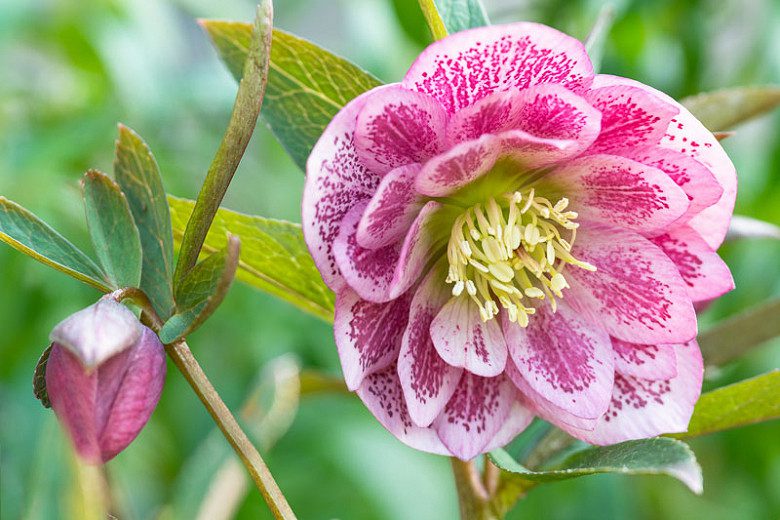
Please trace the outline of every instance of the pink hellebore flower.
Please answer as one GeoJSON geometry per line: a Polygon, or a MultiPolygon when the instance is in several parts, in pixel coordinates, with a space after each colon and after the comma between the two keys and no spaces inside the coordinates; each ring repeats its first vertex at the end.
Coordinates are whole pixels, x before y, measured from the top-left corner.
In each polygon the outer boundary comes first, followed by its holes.
{"type": "Polygon", "coordinates": [[[132,312],[123,305],[111,299],[104,299],[72,315],[56,326],[51,334],[52,347],[46,367],[46,388],[53,409],[68,432],[79,455],[90,463],[103,463],[113,458],[133,441],[146,423],[157,404],[162,390],[166,369],[164,348],[155,333],[140,323],[132,312]]]}
{"type": "Polygon", "coordinates": [[[468,30],[434,43],[418,57],[401,83],[378,87],[354,99],[336,115],[309,156],[303,207],[304,236],[324,280],[337,293],[335,336],[347,384],[390,432],[413,448],[467,459],[508,443],[537,415],[590,444],[607,444],[685,430],[700,391],[702,371],[694,303],[710,300],[734,288],[729,270],[715,252],[727,230],[736,194],[735,169],[714,136],[681,105],[655,89],[625,78],[595,74],[582,43],[551,28],[530,22],[468,30]]]}

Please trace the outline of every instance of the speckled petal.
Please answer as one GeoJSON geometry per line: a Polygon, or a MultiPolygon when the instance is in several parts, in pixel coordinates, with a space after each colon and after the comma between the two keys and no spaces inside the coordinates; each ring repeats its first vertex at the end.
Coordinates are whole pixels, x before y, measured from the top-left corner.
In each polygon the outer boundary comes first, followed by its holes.
{"type": "Polygon", "coordinates": [[[359,387],[366,376],[385,368],[396,361],[401,344],[401,340],[407,324],[411,297],[409,293],[387,303],[374,303],[361,299],[352,289],[345,289],[337,295],[334,325],[334,333],[345,381],[351,391],[359,387]]]}
{"type": "Polygon", "coordinates": [[[450,455],[449,451],[440,440],[432,428],[420,427],[414,424],[410,417],[397,372],[396,365],[394,364],[381,371],[367,376],[356,393],[383,426],[401,441],[413,448],[432,453],[443,455],[450,455]]]}
{"type": "Polygon", "coordinates": [[[463,142],[424,164],[415,181],[415,189],[421,194],[433,197],[442,197],[452,194],[490,172],[499,157],[511,158],[515,162],[517,171],[536,169],[556,163],[572,155],[571,150],[576,146],[576,142],[536,137],[521,130],[509,130],[495,135],[487,134],[475,140],[463,142]]]}
{"type": "Polygon", "coordinates": [[[693,339],[697,332],[696,315],[683,280],[676,267],[661,249],[636,233],[618,229],[589,224],[581,226],[571,254],[577,258],[593,265],[598,269],[594,272],[583,269],[568,269],[566,276],[572,287],[564,291],[564,298],[613,336],[626,341],[646,344],[683,342],[693,339]]]}
{"type": "Polygon", "coordinates": [[[582,431],[571,428],[564,428],[572,435],[591,444],[602,445],[612,444],[634,439],[647,438],[666,433],[686,432],[696,402],[700,396],[703,371],[702,360],[698,345],[695,341],[682,345],[675,345],[677,364],[677,376],[667,380],[651,380],[617,374],[615,384],[609,409],[592,431],[582,431]]]}
{"type": "Polygon", "coordinates": [[[354,143],[357,116],[367,99],[377,91],[388,87],[379,87],[356,98],[346,105],[331,121],[314,147],[307,161],[306,170],[307,174],[302,201],[302,227],[305,240],[314,261],[325,283],[336,292],[344,286],[344,281],[340,274],[333,249],[333,245],[341,229],[344,216],[357,205],[367,203],[375,192],[382,177],[366,169],[359,157],[354,143]]]}
{"type": "Polygon", "coordinates": [[[473,374],[488,377],[495,376],[503,372],[507,357],[507,348],[501,328],[497,320],[482,321],[478,307],[472,299],[464,294],[458,297],[452,297],[437,314],[430,327],[431,337],[439,355],[450,365],[464,368],[473,374]]]}
{"type": "Polygon", "coordinates": [[[503,375],[489,378],[478,376],[468,372],[464,372],[455,392],[440,415],[434,422],[433,426],[442,442],[454,456],[464,460],[469,460],[481,453],[502,428],[515,401],[515,389],[509,380],[503,375]]]}
{"type": "Polygon", "coordinates": [[[419,196],[414,190],[414,180],[422,165],[416,163],[400,167],[385,175],[363,213],[357,228],[357,243],[362,247],[370,249],[376,249],[395,243],[404,237],[421,208],[423,204],[419,196]]]}
{"type": "Polygon", "coordinates": [[[675,346],[666,344],[646,345],[630,343],[612,338],[615,368],[616,372],[624,376],[628,376],[651,380],[663,380],[675,377],[677,373],[675,346]]]}
{"type": "Polygon", "coordinates": [[[526,392],[526,397],[535,403],[541,399],[582,419],[596,419],[604,413],[609,403],[614,373],[610,337],[595,324],[580,317],[561,302],[555,313],[549,305],[539,306],[525,328],[506,319],[502,320],[511,359],[523,381],[518,381],[521,391],[530,387],[534,394],[526,392]]]}
{"type": "Polygon", "coordinates": [[[670,121],[660,142],[661,147],[682,153],[694,159],[709,169],[723,189],[723,193],[717,203],[703,210],[692,219],[690,224],[705,240],[713,249],[717,249],[725,237],[733,211],[737,188],[737,178],[735,169],[733,164],[714,135],[685,108],[667,95],[651,87],[629,79],[606,75],[596,75],[592,88],[620,85],[641,89],[663,101],[677,108],[679,113],[670,121]]]}
{"type": "Polygon", "coordinates": [[[553,186],[571,201],[571,207],[575,208],[580,218],[633,230],[645,234],[651,234],[667,228],[685,214],[689,205],[688,198],[683,190],[666,174],[660,170],[620,156],[596,154],[587,156],[565,163],[546,176],[543,182],[553,186]]]}
{"type": "Polygon", "coordinates": [[[367,249],[360,246],[357,241],[357,228],[366,207],[365,203],[355,206],[344,218],[341,231],[334,244],[333,249],[340,272],[348,285],[364,299],[378,303],[386,302],[398,297],[411,287],[419,278],[437,238],[428,228],[432,225],[434,214],[441,206],[436,202],[430,201],[422,208],[402,241],[377,249],[367,249]]]}
{"type": "Polygon", "coordinates": [[[424,94],[407,89],[395,83],[377,91],[366,99],[365,103],[358,113],[355,135],[355,144],[358,155],[365,166],[372,172],[382,175],[398,167],[413,163],[421,163],[439,153],[443,144],[445,126],[447,121],[447,114],[437,101],[424,94]]]}
{"type": "Polygon", "coordinates": [[[433,269],[417,289],[412,302],[407,329],[404,334],[398,364],[398,372],[411,419],[417,426],[428,427],[444,408],[458,385],[463,369],[449,365],[438,354],[431,338],[429,330],[431,323],[450,295],[447,286],[443,283],[444,277],[440,269],[433,269]]]}
{"type": "Polygon", "coordinates": [[[707,301],[720,296],[731,290],[735,287],[731,272],[723,260],[710,247],[698,233],[688,226],[681,226],[652,239],[655,244],[662,249],[677,267],[685,284],[688,295],[694,302],[707,301]]]}
{"type": "Polygon", "coordinates": [[[508,444],[523,431],[525,430],[534,418],[534,414],[532,410],[524,405],[517,399],[512,404],[509,413],[506,418],[502,427],[485,447],[482,451],[488,452],[498,448],[502,448],[508,444]]]}
{"type": "Polygon", "coordinates": [[[523,89],[540,83],[556,83],[576,91],[586,89],[593,76],[593,68],[582,43],[574,38],[549,27],[535,23],[521,22],[477,28],[456,33],[434,43],[424,50],[408,71],[402,83],[406,87],[435,97],[451,114],[496,91],[512,89],[523,89]]]}
{"type": "Polygon", "coordinates": [[[601,132],[589,152],[619,154],[623,151],[631,150],[636,148],[657,145],[664,136],[669,123],[679,112],[677,107],[640,88],[625,85],[596,86],[585,96],[592,105],[602,113],[601,132]]]}
{"type": "Polygon", "coordinates": [[[650,167],[657,168],[670,176],[675,183],[683,189],[689,200],[688,212],[679,219],[681,223],[686,222],[706,208],[716,203],[722,195],[723,189],[708,168],[689,156],[675,151],[655,146],[622,152],[627,157],[650,167]]]}

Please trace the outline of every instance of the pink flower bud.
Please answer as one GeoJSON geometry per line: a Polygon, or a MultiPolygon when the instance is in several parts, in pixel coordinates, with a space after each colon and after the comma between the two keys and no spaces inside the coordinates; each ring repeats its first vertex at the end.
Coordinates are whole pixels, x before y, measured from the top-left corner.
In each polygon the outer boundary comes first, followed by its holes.
{"type": "Polygon", "coordinates": [[[129,309],[114,300],[103,300],[72,315],[55,327],[51,334],[52,348],[46,369],[46,385],[52,408],[70,435],[76,450],[81,457],[91,463],[103,463],[114,457],[132,442],[146,423],[157,404],[162,390],[166,369],[164,348],[155,333],[140,323],[129,309]]]}

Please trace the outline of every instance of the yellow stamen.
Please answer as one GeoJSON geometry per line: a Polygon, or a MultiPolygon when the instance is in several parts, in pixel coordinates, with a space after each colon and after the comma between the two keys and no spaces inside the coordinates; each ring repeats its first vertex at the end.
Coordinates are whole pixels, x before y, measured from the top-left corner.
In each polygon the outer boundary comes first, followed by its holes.
{"type": "Polygon", "coordinates": [[[556,298],[562,298],[562,291],[570,286],[562,272],[566,264],[592,271],[596,269],[593,265],[575,258],[571,253],[578,225],[575,221],[577,212],[567,210],[570,201],[563,197],[554,204],[547,199],[537,195],[532,187],[527,193],[516,192],[502,197],[488,199],[484,204],[476,204],[454,220],[447,252],[449,263],[447,282],[453,284],[452,295],[471,298],[478,306],[482,319],[486,322],[499,314],[499,305],[507,312],[508,318],[524,327],[529,323],[529,317],[535,313],[531,300],[548,299],[554,311],[557,307],[556,298]],[[562,230],[568,231],[568,240],[562,237],[562,230]]]}

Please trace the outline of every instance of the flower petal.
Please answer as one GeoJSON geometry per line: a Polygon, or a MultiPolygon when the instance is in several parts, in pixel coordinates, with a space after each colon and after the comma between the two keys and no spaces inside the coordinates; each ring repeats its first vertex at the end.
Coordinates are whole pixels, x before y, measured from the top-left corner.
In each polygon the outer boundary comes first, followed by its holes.
{"type": "Polygon", "coordinates": [[[533,390],[533,394],[527,393],[526,397],[535,403],[540,398],[580,418],[595,419],[602,415],[608,407],[611,393],[614,371],[610,338],[602,329],[580,317],[562,302],[554,313],[548,304],[537,308],[527,327],[523,327],[506,319],[502,321],[511,358],[517,368],[521,379],[521,392],[527,386],[533,390]]]}
{"type": "Polygon", "coordinates": [[[477,139],[460,143],[449,150],[425,163],[415,180],[415,188],[419,193],[433,197],[439,197],[451,194],[487,173],[494,165],[501,151],[500,143],[495,136],[487,134],[477,139]]]}
{"type": "Polygon", "coordinates": [[[685,154],[656,146],[637,149],[622,154],[641,163],[661,170],[671,177],[673,181],[685,191],[689,201],[689,207],[685,215],[679,221],[684,222],[718,201],[723,193],[723,189],[710,171],[703,165],[685,154]]]}
{"type": "Polygon", "coordinates": [[[519,91],[512,90],[494,92],[455,113],[448,122],[446,133],[446,143],[451,146],[464,142],[477,139],[486,134],[497,134],[512,129],[516,127],[516,116],[515,100],[519,91]]]}
{"type": "Polygon", "coordinates": [[[415,188],[419,193],[433,197],[441,197],[449,195],[466,186],[491,171],[500,157],[507,157],[518,164],[513,169],[518,171],[529,170],[549,165],[571,156],[573,147],[576,147],[576,142],[536,137],[521,130],[509,130],[496,135],[486,134],[477,139],[457,144],[449,150],[425,163],[415,181],[415,188]]]}
{"type": "Polygon", "coordinates": [[[675,345],[677,369],[677,376],[667,380],[648,380],[630,376],[616,375],[612,400],[609,409],[592,431],[580,431],[570,428],[564,428],[572,435],[591,444],[602,445],[612,444],[629,440],[652,437],[660,434],[682,432],[687,430],[694,406],[700,395],[703,371],[703,364],[698,345],[693,341],[687,344],[675,345]]]}
{"type": "Polygon", "coordinates": [[[575,91],[587,87],[593,75],[593,69],[583,45],[576,39],[549,27],[533,23],[522,22],[503,25],[496,25],[459,32],[431,44],[417,59],[407,73],[403,81],[404,86],[427,94],[435,98],[452,114],[493,92],[514,88],[523,89],[541,83],[557,83],[575,91]]]}
{"type": "Polygon", "coordinates": [[[403,337],[398,363],[398,373],[412,421],[417,425],[423,427],[429,426],[442,410],[454,392],[463,371],[446,363],[436,351],[429,332],[431,323],[450,295],[444,282],[445,275],[441,269],[432,269],[416,291],[411,306],[408,325],[403,337]]]}
{"type": "Polygon", "coordinates": [[[435,224],[435,212],[442,207],[438,202],[430,201],[422,209],[412,225],[403,241],[377,249],[367,249],[360,246],[357,241],[357,228],[366,207],[365,202],[352,208],[343,219],[341,231],[334,244],[333,249],[341,274],[349,286],[359,294],[361,298],[378,303],[387,302],[400,296],[416,282],[424,266],[430,258],[432,249],[436,246],[435,235],[430,228],[435,224]]]}
{"type": "Polygon", "coordinates": [[[424,268],[433,256],[433,252],[444,244],[449,237],[440,232],[441,222],[452,222],[447,220],[452,209],[444,207],[436,201],[430,201],[425,204],[412,224],[402,244],[397,265],[390,288],[390,297],[395,298],[402,294],[412,286],[419,278],[424,268]]]}
{"type": "Polygon", "coordinates": [[[382,303],[392,299],[389,295],[395,269],[398,263],[400,251],[400,244],[396,243],[379,249],[365,249],[358,244],[356,236],[358,224],[368,203],[364,202],[353,207],[345,216],[342,223],[340,232],[333,245],[333,252],[340,272],[349,287],[356,291],[360,297],[373,302],[382,303]]]}
{"type": "Polygon", "coordinates": [[[729,268],[716,252],[712,250],[700,235],[689,226],[681,226],[651,240],[662,249],[677,267],[685,283],[688,295],[694,302],[705,301],[718,297],[733,289],[735,285],[729,268]]]}
{"type": "Polygon", "coordinates": [[[399,167],[384,176],[363,214],[357,228],[357,242],[362,248],[375,249],[389,245],[401,239],[406,233],[422,205],[418,196],[413,189],[414,179],[421,167],[418,163],[399,167]]]}
{"type": "Polygon", "coordinates": [[[666,102],[643,89],[634,86],[620,85],[603,86],[594,84],[592,89],[585,97],[602,113],[601,132],[590,150],[591,153],[612,153],[619,154],[623,151],[646,146],[657,145],[662,139],[671,120],[678,114],[679,110],[675,105],[666,102]]]}
{"type": "Polygon", "coordinates": [[[612,343],[614,354],[615,369],[618,374],[651,380],[663,380],[675,377],[677,373],[675,347],[669,344],[645,345],[630,343],[613,338],[612,343]]]}
{"type": "Polygon", "coordinates": [[[521,91],[514,97],[514,118],[517,124],[513,127],[538,137],[561,140],[574,141],[577,145],[566,149],[573,156],[588,148],[600,134],[601,113],[590,105],[586,100],[560,85],[552,84],[541,84],[521,91]]]}
{"type": "Polygon", "coordinates": [[[559,167],[545,177],[542,182],[552,184],[571,200],[572,206],[583,219],[618,226],[647,234],[666,228],[686,213],[689,203],[685,192],[664,172],[620,156],[599,154],[582,157],[559,167]]]}
{"type": "Polygon", "coordinates": [[[337,294],[334,327],[334,333],[345,381],[349,389],[354,391],[359,387],[366,376],[385,368],[396,361],[401,344],[401,340],[408,321],[409,309],[411,298],[409,293],[387,303],[378,304],[361,299],[355,291],[345,289],[337,294]]]}
{"type": "Polygon", "coordinates": [[[473,374],[488,377],[495,376],[503,372],[507,357],[507,348],[501,328],[497,320],[489,320],[485,323],[481,318],[476,303],[465,294],[458,297],[451,297],[431,323],[430,334],[437,351],[444,361],[455,367],[462,367],[473,374]]]}
{"type": "Polygon", "coordinates": [[[455,457],[465,460],[469,460],[483,452],[488,444],[502,428],[516,399],[516,390],[505,376],[487,378],[464,372],[455,392],[440,415],[434,421],[433,426],[443,443],[455,457]]]}
{"type": "Polygon", "coordinates": [[[530,410],[536,415],[551,423],[562,427],[567,426],[587,430],[593,429],[598,419],[586,418],[579,417],[562,408],[555,405],[533,389],[522,375],[514,362],[510,360],[506,365],[505,369],[505,373],[520,392],[520,403],[530,410]]]}
{"type": "Polygon", "coordinates": [[[151,329],[144,327],[143,334],[135,348],[131,349],[125,366],[111,366],[111,359],[99,369],[98,384],[98,406],[100,411],[110,409],[99,441],[104,462],[114,457],[136,438],[149,419],[158,402],[162,392],[166,370],[166,360],[164,348],[157,336],[151,329]],[[115,392],[107,391],[106,386],[119,387],[115,392]],[[121,382],[117,385],[116,381],[122,371],[121,382]]]}
{"type": "Polygon", "coordinates": [[[162,390],[166,369],[164,349],[158,338],[150,329],[144,327],[140,337],[134,345],[109,358],[92,370],[87,369],[72,352],[57,343],[53,344],[46,370],[46,384],[52,407],[67,430],[79,455],[90,463],[103,463],[114,457],[134,440],[148,420],[156,406],[162,390]]]}
{"type": "Polygon", "coordinates": [[[407,89],[398,84],[394,84],[376,92],[367,98],[357,117],[357,127],[355,133],[355,143],[360,159],[367,168],[377,174],[382,175],[396,168],[407,164],[424,162],[438,153],[443,145],[444,132],[447,119],[447,113],[436,100],[422,93],[407,89]]]}
{"type": "Polygon", "coordinates": [[[599,134],[601,113],[592,107],[586,100],[560,85],[550,84],[540,84],[521,90],[497,91],[454,114],[447,127],[447,140],[450,145],[476,139],[485,134],[498,134],[511,130],[521,130],[536,137],[564,140],[576,141],[578,146],[569,150],[574,155],[589,147],[599,134]]]}
{"type": "Polygon", "coordinates": [[[394,363],[382,371],[371,374],[366,377],[356,392],[367,407],[383,426],[401,441],[416,449],[442,455],[450,455],[450,453],[440,440],[433,429],[416,426],[410,418],[397,372],[397,367],[394,363]]]}
{"type": "Polygon", "coordinates": [[[567,271],[566,277],[572,287],[563,294],[566,299],[616,338],[635,343],[649,344],[682,342],[691,340],[697,333],[696,315],[684,283],[676,267],[658,247],[636,233],[594,224],[584,223],[579,230],[572,252],[575,258],[588,262],[598,269],[594,272],[575,267],[567,271]]]}
{"type": "Polygon", "coordinates": [[[512,404],[509,412],[502,427],[485,447],[482,451],[488,452],[498,448],[502,448],[508,444],[523,431],[525,430],[534,418],[534,414],[532,410],[522,404],[519,400],[515,400],[512,404]]]}
{"type": "Polygon", "coordinates": [[[661,147],[685,154],[707,167],[723,188],[723,192],[717,203],[704,210],[692,219],[689,225],[697,231],[713,249],[717,249],[725,237],[733,211],[736,196],[737,180],[735,169],[733,164],[714,135],[685,108],[667,95],[651,87],[629,79],[606,75],[597,75],[594,80],[594,88],[613,85],[626,85],[642,89],[671,105],[675,106],[679,112],[670,122],[660,143],[661,147]]]}
{"type": "Polygon", "coordinates": [[[50,340],[68,349],[88,368],[94,368],[113,356],[137,343],[142,334],[143,327],[133,312],[124,305],[111,298],[106,298],[69,316],[56,325],[50,334],[50,340]]]}
{"type": "Polygon", "coordinates": [[[342,219],[354,206],[367,201],[372,197],[380,181],[380,176],[369,171],[359,159],[354,142],[357,115],[369,97],[379,90],[388,87],[379,87],[357,97],[340,110],[331,121],[314,147],[307,161],[306,170],[307,174],[302,201],[303,234],[312,257],[326,284],[336,292],[344,285],[333,250],[333,244],[340,232],[342,219]]]}

